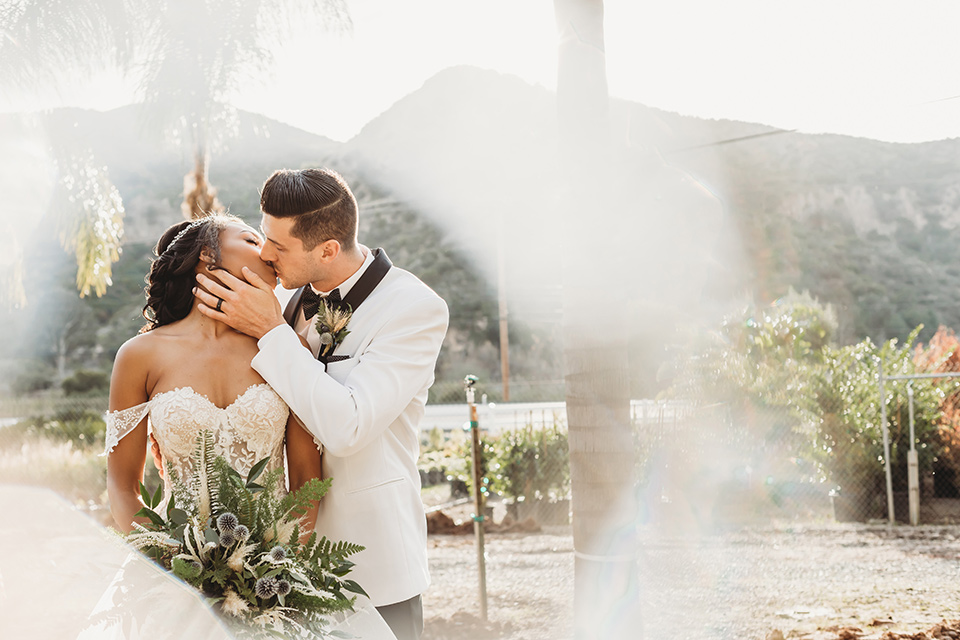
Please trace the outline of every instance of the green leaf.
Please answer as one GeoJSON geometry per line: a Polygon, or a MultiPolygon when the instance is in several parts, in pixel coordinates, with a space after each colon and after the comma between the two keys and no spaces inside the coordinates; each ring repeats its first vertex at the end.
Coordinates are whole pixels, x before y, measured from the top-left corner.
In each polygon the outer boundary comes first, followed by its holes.
{"type": "Polygon", "coordinates": [[[251,469],[248,475],[246,484],[247,488],[252,488],[252,484],[261,474],[264,470],[270,459],[268,456],[255,464],[251,469]]]}
{"type": "Polygon", "coordinates": [[[174,557],[172,561],[172,569],[174,574],[182,579],[189,582],[197,578],[200,574],[202,570],[202,567],[196,567],[190,562],[179,557],[174,557]]]}
{"type": "Polygon", "coordinates": [[[299,523],[296,523],[290,537],[286,543],[290,546],[299,545],[299,538],[300,534],[299,523]]]}
{"type": "Polygon", "coordinates": [[[171,537],[177,540],[182,544],[184,543],[184,535],[186,524],[183,524],[178,526],[171,531],[171,537]]]}
{"type": "Polygon", "coordinates": [[[150,506],[152,508],[156,508],[160,503],[162,499],[163,487],[163,483],[159,483],[157,488],[152,498],[150,506]]]}
{"type": "Polygon", "coordinates": [[[176,525],[183,525],[187,522],[188,516],[186,512],[182,510],[177,508],[172,509],[168,510],[168,520],[176,525]]]}
{"type": "Polygon", "coordinates": [[[353,593],[369,597],[367,593],[363,590],[361,586],[353,580],[344,580],[342,584],[344,589],[353,593]]]}
{"type": "Polygon", "coordinates": [[[143,502],[148,508],[152,508],[151,499],[150,493],[144,483],[140,481],[139,486],[141,498],[143,502]]]}
{"type": "Polygon", "coordinates": [[[160,527],[164,527],[166,524],[162,517],[154,511],[147,507],[142,507],[135,515],[138,517],[146,517],[150,519],[152,523],[160,527]]]}
{"type": "Polygon", "coordinates": [[[344,639],[353,639],[357,637],[345,631],[337,630],[329,630],[328,635],[344,639]]]}

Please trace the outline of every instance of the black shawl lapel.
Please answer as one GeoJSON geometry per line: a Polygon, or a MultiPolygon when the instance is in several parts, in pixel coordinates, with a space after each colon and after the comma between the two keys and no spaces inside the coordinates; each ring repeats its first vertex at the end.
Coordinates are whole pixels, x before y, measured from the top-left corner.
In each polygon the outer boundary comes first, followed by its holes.
{"type": "Polygon", "coordinates": [[[300,287],[293,295],[288,302],[284,311],[283,314],[285,320],[289,325],[293,327],[296,321],[296,314],[300,307],[300,301],[305,287],[300,287]]]}
{"type": "MultiPolygon", "coordinates": [[[[349,306],[350,311],[354,313],[360,305],[380,283],[392,267],[392,263],[383,248],[378,248],[374,251],[374,260],[343,299],[343,303],[349,306]]],[[[347,355],[329,354],[325,356],[318,355],[317,359],[325,364],[350,359],[347,355]]]]}

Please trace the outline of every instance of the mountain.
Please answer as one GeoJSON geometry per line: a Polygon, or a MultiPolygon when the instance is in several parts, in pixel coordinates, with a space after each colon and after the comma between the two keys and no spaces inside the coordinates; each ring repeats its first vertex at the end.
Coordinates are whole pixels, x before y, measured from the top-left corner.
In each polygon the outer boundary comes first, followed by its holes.
{"type": "MultiPolygon", "coordinates": [[[[609,233],[630,237],[632,269],[610,274],[632,305],[631,325],[637,350],[645,332],[656,331],[669,342],[679,326],[713,324],[725,311],[749,301],[772,303],[791,288],[808,291],[837,309],[840,342],[905,336],[919,323],[925,324],[924,340],[941,324],[960,327],[960,265],[954,249],[960,242],[960,140],[899,145],[837,135],[810,135],[778,130],[761,124],[693,118],[615,99],[609,112],[616,153],[610,175],[598,188],[597,206],[616,206],[619,222],[609,233]]],[[[512,375],[531,380],[556,380],[561,374],[559,339],[562,260],[578,260],[578,247],[561,245],[560,209],[565,191],[558,159],[554,95],[514,77],[467,66],[444,70],[368,124],[355,138],[343,144],[247,113],[237,113],[224,124],[228,135],[213,150],[209,176],[229,210],[254,223],[258,220],[258,187],[275,168],[325,164],[344,173],[361,202],[361,236],[369,245],[386,247],[395,263],[418,274],[450,302],[452,325],[438,370],[452,401],[463,395],[458,383],[466,373],[478,373],[494,387],[499,375],[497,285],[502,277],[509,308],[512,375]]],[[[104,113],[69,109],[32,117],[0,116],[0,181],[12,247],[23,252],[29,306],[0,318],[13,336],[0,351],[7,370],[20,377],[32,369],[41,385],[79,368],[109,369],[115,349],[143,323],[138,318],[150,247],[163,229],[178,220],[183,177],[193,163],[189,153],[157,136],[133,106],[104,113]],[[65,203],[58,199],[53,157],[87,152],[106,172],[123,197],[127,213],[124,255],[115,268],[114,285],[103,298],[76,299],[69,263],[50,232],[65,203]]],[[[652,373],[637,370],[639,393],[650,394],[652,373]]],[[[636,362],[659,361],[663,356],[637,353],[636,362]]],[[[584,211],[575,224],[592,225],[591,211],[584,211]]],[[[587,300],[601,312],[605,301],[587,300]]]]}
{"type": "MultiPolygon", "coordinates": [[[[21,390],[43,388],[79,369],[109,371],[116,349],[142,327],[143,283],[150,264],[151,248],[164,229],[183,218],[180,211],[183,175],[191,168],[192,158],[170,142],[151,136],[134,106],[103,113],[69,108],[31,117],[0,116],[0,151],[7,151],[0,160],[8,171],[3,185],[8,196],[4,218],[19,224],[13,239],[22,246],[27,306],[4,312],[0,320],[10,338],[0,345],[0,382],[21,390]],[[121,195],[126,209],[123,254],[113,269],[113,284],[103,297],[78,298],[73,282],[74,267],[52,230],[68,205],[58,189],[55,158],[69,162],[75,157],[90,157],[92,168],[102,167],[121,195]]],[[[362,208],[360,235],[367,244],[386,247],[394,263],[417,274],[451,304],[451,326],[437,371],[438,380],[454,381],[450,386],[437,385],[434,398],[449,394],[448,400],[462,400],[462,376],[473,372],[490,381],[499,371],[495,292],[468,260],[464,260],[456,243],[409,204],[365,182],[340,143],[284,125],[255,114],[239,113],[233,121],[233,136],[222,141],[212,152],[209,176],[229,210],[255,226],[259,224],[259,186],[277,168],[325,165],[337,168],[350,181],[362,208]]],[[[556,355],[527,329],[517,323],[514,348],[521,357],[516,374],[552,380],[558,376],[556,355]]]]}
{"type": "MultiPolygon", "coordinates": [[[[712,312],[739,301],[772,302],[792,288],[806,289],[838,310],[841,342],[904,336],[916,325],[924,322],[926,338],[941,324],[960,327],[960,304],[953,292],[960,288],[960,264],[953,249],[960,239],[960,140],[899,145],[840,135],[812,135],[783,131],[759,124],[688,117],[614,99],[611,105],[611,127],[616,146],[616,183],[623,224],[610,233],[630,233],[644,268],[625,279],[624,290],[642,296],[656,279],[664,280],[663,291],[692,285],[712,312]]],[[[490,280],[497,273],[497,247],[504,246],[512,302],[520,308],[556,309],[558,258],[576,250],[560,247],[555,213],[564,188],[558,181],[555,103],[551,92],[495,72],[460,66],[442,71],[366,126],[346,147],[370,181],[414,204],[463,243],[490,280]],[[497,241],[499,220],[504,220],[503,241],[497,241]]]]}

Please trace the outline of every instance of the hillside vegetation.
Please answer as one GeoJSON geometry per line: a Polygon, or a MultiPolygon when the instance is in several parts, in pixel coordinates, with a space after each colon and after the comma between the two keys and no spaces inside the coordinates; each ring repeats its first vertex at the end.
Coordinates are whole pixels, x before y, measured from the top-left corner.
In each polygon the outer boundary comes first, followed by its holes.
{"type": "MultiPolygon", "coordinates": [[[[654,395],[663,354],[650,353],[650,343],[682,341],[680,326],[709,326],[738,305],[773,303],[791,288],[808,292],[837,311],[839,344],[907,336],[918,323],[926,325],[919,340],[926,341],[939,324],[960,327],[960,265],[953,248],[960,243],[960,142],[892,144],[841,136],[782,132],[757,124],[690,118],[615,100],[611,112],[617,148],[616,175],[598,189],[616,189],[623,225],[609,231],[635,238],[635,271],[616,275],[633,304],[633,354],[637,395],[654,395]],[[651,312],[650,299],[669,301],[651,312]]],[[[561,247],[556,212],[565,187],[558,183],[555,104],[549,91],[497,73],[464,67],[444,70],[365,127],[353,140],[342,144],[252,114],[240,113],[226,142],[213,152],[209,177],[232,212],[257,225],[259,185],[275,168],[325,164],[343,172],[361,201],[361,240],[371,246],[385,246],[395,263],[416,273],[450,303],[452,324],[437,371],[441,395],[460,400],[457,384],[467,372],[479,374],[494,394],[499,377],[497,275],[504,268],[510,315],[512,375],[519,380],[559,380],[562,374],[558,343],[562,294],[560,260],[576,260],[576,247],[561,247]]],[[[77,298],[70,261],[52,230],[65,202],[55,197],[38,198],[37,211],[17,214],[31,231],[16,238],[24,254],[26,305],[0,317],[11,336],[0,349],[6,387],[18,392],[57,384],[80,369],[108,372],[117,347],[139,329],[143,282],[153,243],[164,228],[180,219],[181,180],[193,160],[177,147],[153,138],[132,106],[105,113],[66,109],[27,119],[0,117],[5,139],[5,171],[17,168],[28,148],[87,148],[108,171],[126,206],[124,251],[114,271],[114,283],[103,297],[77,298]]]]}

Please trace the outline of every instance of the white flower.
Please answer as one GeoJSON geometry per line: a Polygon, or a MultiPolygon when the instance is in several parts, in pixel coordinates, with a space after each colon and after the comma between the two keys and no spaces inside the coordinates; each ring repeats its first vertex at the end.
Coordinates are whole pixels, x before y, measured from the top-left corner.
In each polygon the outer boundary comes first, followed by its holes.
{"type": "Polygon", "coordinates": [[[288,520],[273,528],[267,529],[262,539],[266,542],[272,542],[275,540],[278,542],[283,543],[287,542],[290,538],[296,525],[298,524],[298,520],[288,520]],[[274,530],[276,530],[276,536],[274,536],[274,530]]]}
{"type": "Polygon", "coordinates": [[[240,616],[250,610],[249,603],[231,589],[227,589],[225,596],[221,606],[224,613],[235,616],[240,616]]]}
{"type": "Polygon", "coordinates": [[[227,560],[227,564],[230,569],[238,573],[242,571],[247,555],[256,548],[257,545],[244,545],[240,544],[227,560]]]}
{"type": "Polygon", "coordinates": [[[283,622],[289,619],[279,607],[275,607],[265,611],[253,619],[254,623],[264,628],[270,627],[277,631],[283,631],[283,622]]]}

